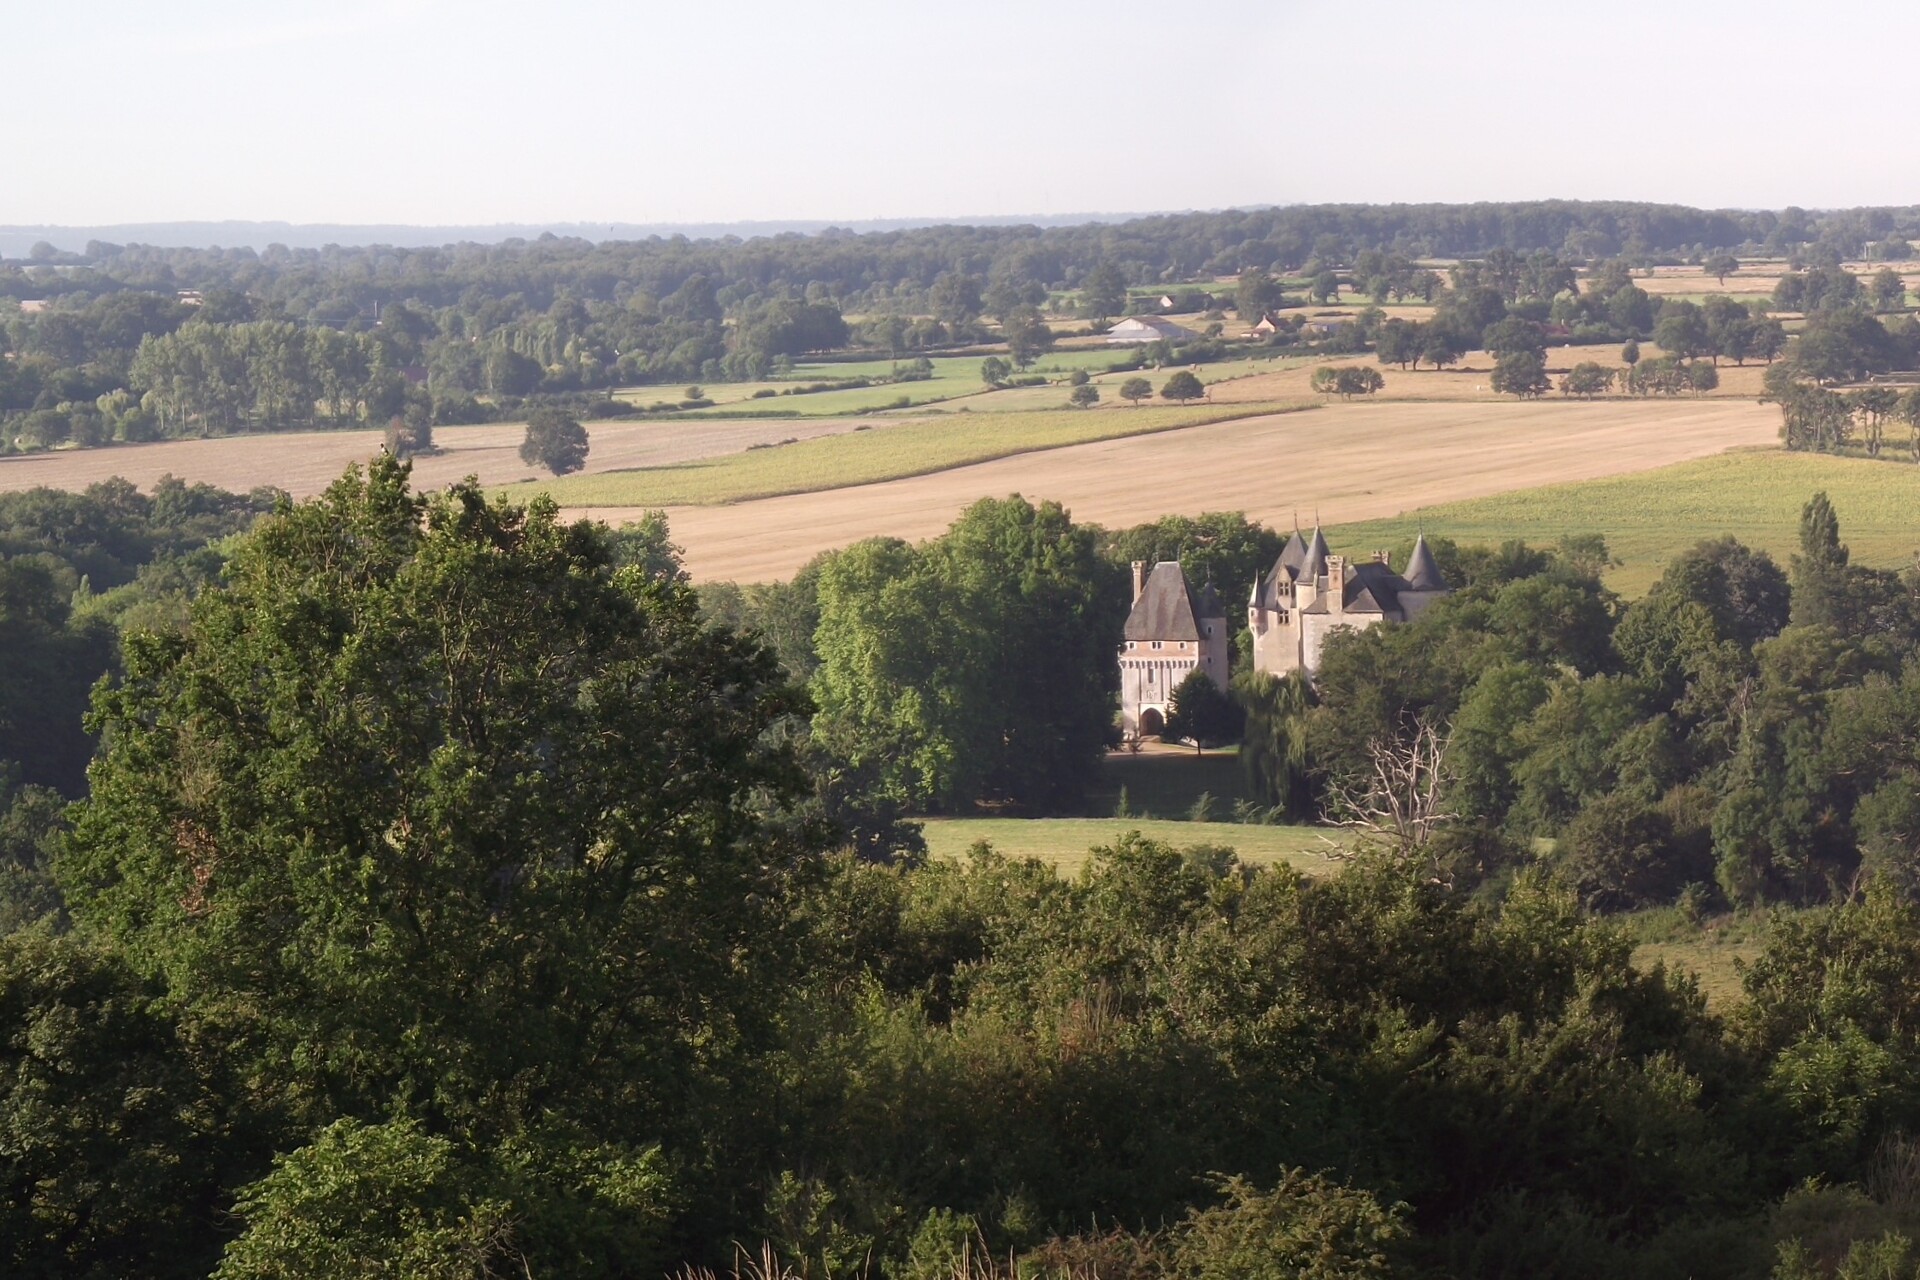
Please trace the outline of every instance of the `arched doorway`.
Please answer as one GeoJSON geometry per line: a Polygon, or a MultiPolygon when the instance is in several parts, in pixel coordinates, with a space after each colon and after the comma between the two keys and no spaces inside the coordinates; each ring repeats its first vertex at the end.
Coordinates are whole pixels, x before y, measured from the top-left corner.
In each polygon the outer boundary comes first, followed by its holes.
{"type": "Polygon", "coordinates": [[[1139,733],[1141,737],[1159,737],[1163,732],[1165,727],[1163,715],[1158,708],[1145,708],[1140,714],[1139,733]]]}

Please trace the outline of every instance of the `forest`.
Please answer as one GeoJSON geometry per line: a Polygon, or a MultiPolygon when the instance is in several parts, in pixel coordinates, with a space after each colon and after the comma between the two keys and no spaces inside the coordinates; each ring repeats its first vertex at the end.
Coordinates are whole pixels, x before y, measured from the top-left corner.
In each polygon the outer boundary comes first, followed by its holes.
{"type": "Polygon", "coordinates": [[[1179,553],[1191,571],[1236,583],[1272,562],[1279,535],[1230,513],[1103,531],[1019,497],[982,502],[931,543],[857,543],[784,585],[694,588],[660,519],[615,533],[459,487],[426,496],[389,457],[304,503],[176,485],[0,497],[0,753],[12,759],[0,832],[0,1267],[17,1276],[776,1276],[998,1277],[1887,1276],[1920,1266],[1920,1042],[1920,579],[1851,564],[1832,504],[1813,496],[1789,565],[1721,538],[1676,559],[1647,598],[1627,604],[1604,588],[1605,544],[1433,546],[1456,592],[1413,624],[1340,635],[1314,684],[1241,678],[1233,701],[1265,805],[1242,820],[1321,818],[1363,831],[1330,877],[1242,865],[1229,823],[1195,824],[1189,845],[1120,838],[1072,878],[980,848],[958,862],[925,857],[913,818],[965,811],[1069,812],[1113,736],[1113,657],[1128,561],[1179,553]],[[1736,1004],[1711,1010],[1690,976],[1637,964],[1613,914],[1651,903],[1693,913],[1776,912],[1736,1004]],[[1376,766],[1398,753],[1428,771],[1438,803],[1396,826],[1376,766]]]}
{"type": "MultiPolygon", "coordinates": [[[[1841,261],[1906,259],[1919,209],[1727,213],[1621,203],[1545,202],[1470,206],[1319,206],[1172,215],[1074,227],[933,227],[883,233],[598,243],[556,237],[436,248],[190,249],[92,243],[80,254],[40,247],[29,259],[0,262],[0,451],[329,426],[476,422],[523,413],[526,399],[567,399],[607,415],[633,409],[605,395],[613,387],[764,379],[802,356],[851,348],[899,360],[935,350],[961,350],[1041,324],[1040,311],[1100,323],[1129,311],[1131,289],[1231,278],[1244,319],[1339,293],[1446,302],[1461,323],[1436,326],[1416,345],[1388,333],[1382,363],[1461,354],[1508,314],[1586,343],[1651,337],[1665,305],[1632,285],[1631,271],[1669,262],[1738,261],[1735,252],[1776,254],[1804,267],[1774,307],[1810,311],[1874,301],[1841,261]],[[1418,260],[1461,260],[1448,287],[1418,260]],[[1508,309],[1488,307],[1481,289],[1499,290],[1508,309]],[[1595,278],[1584,293],[1574,288],[1580,270],[1595,278]]],[[[1719,356],[1772,359],[1785,337],[1765,315],[1711,316],[1719,356]]],[[[1523,351],[1501,382],[1520,395],[1544,390],[1523,351]]],[[[1650,365],[1642,391],[1702,390],[1650,365]]],[[[1381,336],[1370,323],[1348,340],[1364,351],[1381,336]]],[[[1270,344],[1302,342],[1296,323],[1270,344]]]]}

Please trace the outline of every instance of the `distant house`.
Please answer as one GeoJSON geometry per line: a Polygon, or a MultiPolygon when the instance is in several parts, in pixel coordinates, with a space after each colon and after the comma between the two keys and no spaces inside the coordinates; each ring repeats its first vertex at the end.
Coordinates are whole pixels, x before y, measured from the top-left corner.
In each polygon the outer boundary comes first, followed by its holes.
{"type": "Polygon", "coordinates": [[[1134,603],[1125,624],[1119,655],[1123,728],[1131,737],[1158,736],[1164,729],[1174,689],[1195,669],[1204,671],[1223,691],[1227,685],[1231,638],[1221,602],[1209,584],[1196,591],[1189,584],[1178,561],[1161,561],[1148,574],[1146,561],[1132,563],[1134,603]]]}
{"type": "Polygon", "coordinates": [[[1156,317],[1129,317],[1114,324],[1105,336],[1109,345],[1142,345],[1159,341],[1181,343],[1198,339],[1200,335],[1184,327],[1156,317]]]}
{"type": "Polygon", "coordinates": [[[49,302],[45,299],[23,299],[18,302],[19,309],[22,314],[37,314],[46,310],[49,302]]]}
{"type": "Polygon", "coordinates": [[[1261,319],[1252,327],[1251,333],[1262,337],[1269,336],[1281,331],[1284,327],[1279,318],[1274,312],[1268,311],[1262,315],[1261,319]]]}

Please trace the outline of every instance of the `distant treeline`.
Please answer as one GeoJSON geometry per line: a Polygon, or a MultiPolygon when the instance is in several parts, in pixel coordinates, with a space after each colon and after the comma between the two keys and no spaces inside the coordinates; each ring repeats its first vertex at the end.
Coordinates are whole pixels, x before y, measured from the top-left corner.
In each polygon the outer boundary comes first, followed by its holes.
{"type": "MultiPolygon", "coordinates": [[[[1117,225],[923,228],[893,232],[693,241],[682,238],[600,243],[555,237],[435,248],[195,249],[92,243],[79,255],[41,245],[27,262],[0,262],[0,450],[411,418],[443,424],[478,420],[481,397],[575,396],[621,386],[758,379],[783,372],[796,357],[854,347],[899,358],[990,337],[989,317],[1005,330],[1039,326],[1039,307],[1100,322],[1125,313],[1139,290],[1228,274],[1239,278],[1233,301],[1244,319],[1306,297],[1329,301],[1343,288],[1382,299],[1472,303],[1476,288],[1534,304],[1525,318],[1569,324],[1588,340],[1649,330],[1655,310],[1640,290],[1596,289],[1553,310],[1582,269],[1624,285],[1631,268],[1680,259],[1738,264],[1730,253],[1779,252],[1860,292],[1841,260],[1906,258],[1920,209],[1741,213],[1626,203],[1541,202],[1463,206],[1321,206],[1148,217],[1117,225]],[[1460,257],[1450,289],[1421,261],[1460,257]]],[[[1776,304],[1815,306],[1813,295],[1776,304]]]]}

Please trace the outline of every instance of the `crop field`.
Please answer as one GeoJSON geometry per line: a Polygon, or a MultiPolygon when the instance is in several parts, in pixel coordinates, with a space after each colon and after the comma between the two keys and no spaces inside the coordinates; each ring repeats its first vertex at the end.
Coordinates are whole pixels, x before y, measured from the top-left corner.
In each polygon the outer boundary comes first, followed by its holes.
{"type": "MultiPolygon", "coordinates": [[[[1741,446],[1769,445],[1777,438],[1779,411],[1747,400],[1336,404],[1311,413],[1270,414],[1179,430],[1051,449],[899,480],[744,502],[722,508],[679,507],[669,512],[674,533],[696,578],[750,581],[787,577],[819,552],[878,534],[920,539],[941,533],[962,508],[981,497],[1012,493],[1064,502],[1077,517],[1117,528],[1174,513],[1238,510],[1279,527],[1318,516],[1330,524],[1398,518],[1410,529],[1415,511],[1442,503],[1655,468],[1741,446]]],[[[590,514],[614,522],[637,517],[638,510],[597,508],[590,514]]],[[[1083,416],[1129,417],[1151,411],[1126,409],[1083,416]]],[[[1528,510],[1524,498],[1510,504],[1516,516],[1528,510]]]]}
{"type": "MultiPolygon", "coordinates": [[[[315,494],[338,477],[350,463],[362,463],[381,452],[382,432],[367,430],[264,434],[0,456],[0,492],[44,485],[74,490],[119,475],[145,490],[164,474],[242,492],[258,485],[279,486],[298,498],[315,494]]],[[[871,419],[858,418],[796,420],[669,420],[594,422],[586,424],[591,443],[587,473],[671,466],[696,459],[745,451],[755,445],[849,433],[874,425],[871,419]]],[[[414,477],[420,488],[440,487],[474,474],[485,484],[511,484],[537,474],[518,457],[524,423],[436,428],[437,454],[415,460],[414,477]]],[[[913,418],[885,418],[889,425],[909,425],[913,418]]]]}
{"type": "Polygon", "coordinates": [[[1920,548],[1920,466],[1895,461],[1842,458],[1769,449],[1735,452],[1651,470],[1434,505],[1394,518],[1349,525],[1330,531],[1330,542],[1351,552],[1389,544],[1420,529],[1466,542],[1495,542],[1515,537],[1547,545],[1568,533],[1600,532],[1621,564],[1609,577],[1615,589],[1631,597],[1640,594],[1658,577],[1669,557],[1702,539],[1729,533],[1770,552],[1783,565],[1797,546],[1799,512],[1811,493],[1825,490],[1835,503],[1843,538],[1858,563],[1890,568],[1911,564],[1920,548]]]}
{"type": "Polygon", "coordinates": [[[1094,847],[1109,845],[1132,831],[1179,848],[1200,845],[1231,846],[1243,862],[1255,865],[1287,864],[1303,875],[1325,875],[1339,864],[1330,854],[1329,839],[1338,842],[1342,833],[1311,827],[1110,818],[1102,819],[1060,818],[1026,819],[965,818],[927,820],[924,830],[932,857],[959,858],[975,843],[984,840],[1006,856],[1046,861],[1068,876],[1085,866],[1094,847]]]}
{"type": "Polygon", "coordinates": [[[837,489],[955,468],[1030,451],[1161,432],[1258,413],[1282,413],[1299,406],[1272,404],[1229,408],[1202,405],[1084,410],[1062,409],[1020,413],[951,413],[908,420],[885,418],[866,422],[854,432],[823,434],[811,440],[635,469],[535,481],[510,490],[519,499],[544,491],[569,508],[735,503],[763,497],[837,489]]]}
{"type": "MultiPolygon", "coordinates": [[[[687,411],[679,416],[694,418],[764,413],[785,416],[831,416],[873,412],[893,407],[904,397],[913,407],[983,394],[980,371],[984,356],[976,355],[932,358],[933,376],[926,380],[877,384],[867,387],[789,395],[776,393],[797,387],[856,378],[882,378],[915,358],[908,354],[897,362],[885,359],[842,363],[822,362],[800,365],[784,380],[703,386],[703,392],[717,403],[711,408],[687,411]],[[776,395],[753,399],[755,391],[773,389],[776,395]]],[[[1096,347],[1050,352],[1023,373],[1062,381],[1077,369],[1097,374],[1125,356],[1103,344],[1096,347]]],[[[619,397],[640,405],[680,399],[683,387],[644,386],[622,390],[619,397]]],[[[1047,407],[1064,406],[1068,390],[1061,385],[1012,390],[993,394],[1043,393],[1047,407]]]]}

